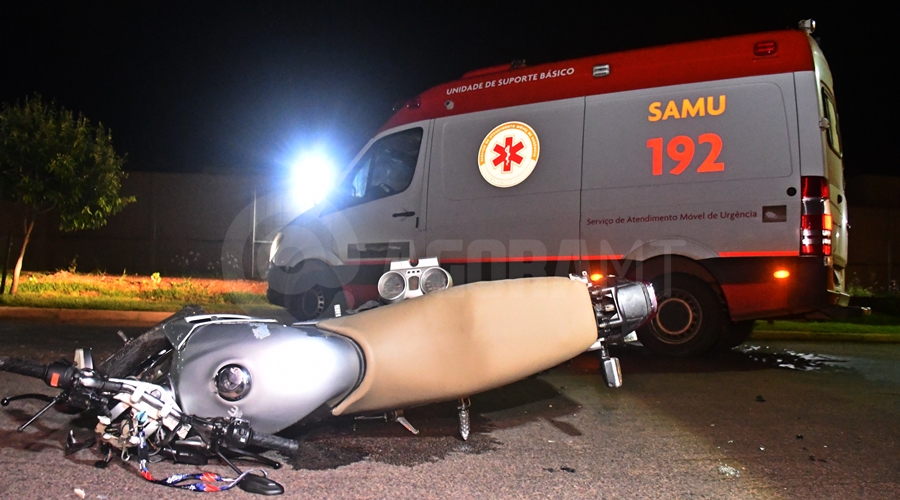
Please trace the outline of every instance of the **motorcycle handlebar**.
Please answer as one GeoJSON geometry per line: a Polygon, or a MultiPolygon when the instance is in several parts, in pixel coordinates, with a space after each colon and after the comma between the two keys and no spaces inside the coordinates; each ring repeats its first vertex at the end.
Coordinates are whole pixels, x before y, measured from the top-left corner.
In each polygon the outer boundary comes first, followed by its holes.
{"type": "Polygon", "coordinates": [[[22,359],[3,356],[0,356],[0,371],[5,371],[21,375],[40,379],[44,379],[48,366],[22,359]]]}
{"type": "Polygon", "coordinates": [[[284,452],[289,454],[293,454],[297,452],[299,448],[299,443],[295,440],[290,439],[268,434],[256,432],[254,431],[250,437],[249,444],[265,448],[284,452]]]}

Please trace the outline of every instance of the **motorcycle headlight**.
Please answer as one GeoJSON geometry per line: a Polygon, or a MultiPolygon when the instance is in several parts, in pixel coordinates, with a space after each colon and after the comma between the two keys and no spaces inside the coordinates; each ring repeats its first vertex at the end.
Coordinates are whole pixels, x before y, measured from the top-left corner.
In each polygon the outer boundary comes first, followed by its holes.
{"type": "Polygon", "coordinates": [[[422,293],[426,294],[441,290],[443,290],[452,286],[452,279],[449,273],[442,268],[435,267],[426,270],[421,279],[421,289],[422,293]]]}
{"type": "Polygon", "coordinates": [[[378,283],[378,291],[380,296],[387,302],[393,302],[402,298],[406,290],[407,286],[405,277],[401,273],[394,271],[390,271],[381,276],[378,283]]]}

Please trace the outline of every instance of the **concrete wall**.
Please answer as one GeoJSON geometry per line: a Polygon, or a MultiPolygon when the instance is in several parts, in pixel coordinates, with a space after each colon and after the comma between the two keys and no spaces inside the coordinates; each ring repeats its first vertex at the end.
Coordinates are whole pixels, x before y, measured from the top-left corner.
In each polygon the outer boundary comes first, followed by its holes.
{"type": "Polygon", "coordinates": [[[847,197],[850,227],[849,232],[849,261],[846,277],[848,284],[870,288],[876,291],[897,290],[896,282],[900,280],[900,177],[866,175],[847,180],[847,197]]]}
{"type": "MultiPolygon", "coordinates": [[[[135,196],[137,201],[110,219],[108,224],[100,229],[63,233],[58,230],[58,220],[51,214],[39,217],[27,250],[24,264],[25,270],[46,270],[67,269],[74,258],[79,271],[103,271],[110,274],[159,272],[165,275],[219,275],[241,269],[249,277],[253,221],[254,191],[257,199],[257,240],[261,240],[297,215],[281,185],[262,176],[150,173],[134,172],[123,183],[123,194],[135,196]],[[228,233],[244,243],[223,248],[228,233]]],[[[5,204],[0,221],[0,256],[4,256],[7,235],[13,234],[13,247],[17,250],[22,234],[22,214],[5,204]]],[[[267,255],[266,244],[257,244],[262,254],[267,255]]],[[[13,253],[9,260],[11,268],[17,255],[13,253]]]]}

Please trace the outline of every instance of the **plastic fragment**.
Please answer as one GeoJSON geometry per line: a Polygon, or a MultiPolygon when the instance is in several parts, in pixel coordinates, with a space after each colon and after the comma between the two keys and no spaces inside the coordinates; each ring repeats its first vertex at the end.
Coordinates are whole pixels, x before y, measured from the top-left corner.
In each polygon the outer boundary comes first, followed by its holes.
{"type": "Polygon", "coordinates": [[[84,490],[79,488],[75,488],[74,491],[75,495],[82,499],[84,499],[86,495],[84,490]]]}

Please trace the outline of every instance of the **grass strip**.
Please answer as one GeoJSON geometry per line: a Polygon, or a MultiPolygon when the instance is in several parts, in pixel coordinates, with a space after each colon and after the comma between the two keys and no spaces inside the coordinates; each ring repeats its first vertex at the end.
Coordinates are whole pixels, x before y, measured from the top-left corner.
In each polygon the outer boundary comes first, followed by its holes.
{"type": "Polygon", "coordinates": [[[220,298],[213,300],[140,300],[118,297],[88,297],[76,296],[44,297],[34,294],[20,293],[14,296],[6,295],[0,296],[0,306],[96,310],[148,311],[161,312],[175,312],[188,304],[200,304],[207,312],[213,312],[243,314],[248,307],[258,311],[268,309],[277,310],[281,308],[268,304],[263,297],[253,294],[240,294],[236,297],[225,299],[220,298]]]}

